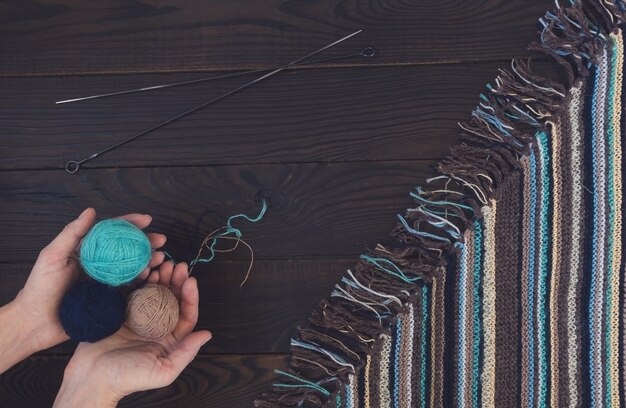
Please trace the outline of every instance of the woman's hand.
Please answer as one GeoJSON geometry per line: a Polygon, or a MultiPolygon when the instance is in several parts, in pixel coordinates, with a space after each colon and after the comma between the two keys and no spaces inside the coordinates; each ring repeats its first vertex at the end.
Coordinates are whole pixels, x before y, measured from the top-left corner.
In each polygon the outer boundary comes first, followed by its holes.
{"type": "MultiPolygon", "coordinates": [[[[58,344],[68,339],[59,321],[59,309],[63,296],[80,275],[80,269],[77,250],[81,241],[95,222],[96,214],[94,209],[88,208],[75,220],[68,224],[52,242],[41,251],[25,285],[12,303],[0,308],[0,323],[3,328],[0,332],[0,373],[31,354],[58,344]]],[[[149,215],[130,214],[119,218],[125,219],[142,229],[147,227],[152,219],[149,215]]],[[[141,276],[145,278],[151,268],[163,263],[164,256],[163,252],[154,252],[150,263],[141,276]]],[[[161,234],[147,234],[154,249],[165,245],[166,237],[161,234]]]]}
{"type": "Polygon", "coordinates": [[[180,303],[179,321],[171,334],[160,340],[151,340],[140,337],[124,326],[114,335],[95,343],[81,343],[66,368],[62,386],[54,406],[66,408],[87,406],[99,408],[115,406],[120,399],[134,392],[163,387],[172,383],[197,354],[201,346],[211,339],[211,333],[205,330],[193,332],[198,318],[198,309],[199,297],[196,279],[189,277],[187,265],[182,263],[175,266],[170,262],[166,262],[148,277],[148,281],[170,287],[180,303]]]}

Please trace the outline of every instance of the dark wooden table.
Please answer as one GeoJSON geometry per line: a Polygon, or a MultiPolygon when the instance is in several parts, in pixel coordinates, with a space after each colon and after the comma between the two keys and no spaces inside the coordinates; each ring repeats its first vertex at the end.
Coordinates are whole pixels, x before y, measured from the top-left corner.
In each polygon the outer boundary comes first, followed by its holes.
{"type": "MultiPolygon", "coordinates": [[[[290,0],[237,1],[227,0],[86,0],[0,0],[0,304],[10,301],[21,288],[38,253],[64,225],[88,205],[96,208],[101,219],[129,212],[145,212],[154,215],[152,230],[168,234],[167,250],[178,259],[191,259],[205,234],[223,224],[230,213],[258,211],[255,198],[260,190],[271,191],[272,205],[263,223],[242,226],[247,240],[254,248],[256,261],[248,284],[239,289],[249,259],[245,250],[219,256],[217,261],[197,269],[201,295],[200,328],[212,329],[214,338],[171,387],[130,396],[120,406],[137,407],[245,407],[273,382],[273,369],[285,367],[290,336],[361,251],[388,235],[397,214],[412,204],[408,192],[432,174],[430,167],[458,137],[457,122],[467,120],[487,82],[515,56],[530,56],[525,47],[535,38],[537,19],[554,6],[552,0],[442,0],[332,1],[290,0]],[[328,53],[335,56],[371,45],[380,51],[374,59],[355,59],[291,70],[92,162],[74,176],[64,172],[65,162],[86,156],[159,121],[247,81],[243,78],[78,104],[54,105],[55,100],[286,63],[361,27],[365,32],[328,53]]],[[[67,343],[33,356],[0,377],[0,407],[50,407],[61,381],[63,369],[76,345],[67,343]]]]}

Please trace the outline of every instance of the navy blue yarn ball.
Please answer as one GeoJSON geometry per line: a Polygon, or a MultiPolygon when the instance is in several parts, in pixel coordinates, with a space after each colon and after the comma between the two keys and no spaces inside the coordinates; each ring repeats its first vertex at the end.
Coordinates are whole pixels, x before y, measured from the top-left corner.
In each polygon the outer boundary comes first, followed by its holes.
{"type": "Polygon", "coordinates": [[[59,315],[61,323],[66,333],[75,341],[95,342],[109,336],[119,330],[124,320],[126,304],[125,298],[119,290],[96,281],[89,280],[78,283],[65,294],[60,307],[59,315]]]}

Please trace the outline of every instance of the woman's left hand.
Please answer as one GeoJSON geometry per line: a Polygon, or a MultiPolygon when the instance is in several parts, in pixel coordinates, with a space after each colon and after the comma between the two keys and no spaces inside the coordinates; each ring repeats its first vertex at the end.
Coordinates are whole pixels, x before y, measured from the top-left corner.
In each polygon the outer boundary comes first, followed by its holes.
{"type": "MultiPolygon", "coordinates": [[[[80,275],[80,269],[77,252],[81,241],[95,223],[96,213],[94,209],[88,208],[76,219],[67,225],[50,244],[41,251],[24,287],[18,294],[14,301],[3,307],[0,321],[9,321],[13,326],[12,332],[2,331],[7,335],[12,335],[11,342],[20,344],[21,352],[14,352],[12,356],[4,356],[0,362],[0,373],[16,362],[35,352],[54,346],[68,339],[67,335],[60,324],[59,309],[63,296],[80,275]]],[[[140,214],[129,214],[121,217],[144,230],[152,222],[152,216],[140,214]]],[[[151,268],[163,263],[164,255],[160,250],[152,253],[151,262],[139,277],[146,278],[151,268]]],[[[163,234],[147,233],[153,249],[165,245],[166,238],[163,234]]]]}

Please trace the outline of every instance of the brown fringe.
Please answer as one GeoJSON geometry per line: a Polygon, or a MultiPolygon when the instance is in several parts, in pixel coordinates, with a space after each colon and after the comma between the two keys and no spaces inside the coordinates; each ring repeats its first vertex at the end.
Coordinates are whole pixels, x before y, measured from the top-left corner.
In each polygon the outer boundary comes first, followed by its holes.
{"type": "MultiPolygon", "coordinates": [[[[415,301],[419,284],[428,283],[455,253],[455,244],[474,218],[481,217],[479,208],[494,197],[495,189],[513,172],[520,167],[519,159],[526,153],[536,131],[546,129],[546,121],[560,113],[565,94],[576,78],[587,76],[598,52],[606,43],[606,38],[625,18],[623,1],[584,0],[548,13],[541,19],[540,41],[529,46],[529,50],[537,50],[550,56],[565,69],[568,81],[566,86],[533,73],[529,61],[513,59],[510,69],[501,69],[497,78],[473,113],[469,122],[461,124],[462,143],[452,148],[449,155],[436,166],[439,175],[429,180],[429,190],[417,192],[416,208],[407,210],[402,220],[420,235],[408,230],[400,221],[393,230],[390,239],[367,253],[372,258],[384,259],[396,266],[405,274],[406,280],[391,274],[364,258],[336,286],[335,294],[323,300],[310,316],[310,327],[298,330],[293,339],[314,345],[316,351],[292,344],[289,373],[324,388],[329,395],[288,377],[280,378],[277,382],[297,387],[275,387],[255,401],[255,407],[326,407],[339,392],[345,400],[344,388],[350,374],[363,369],[366,355],[373,355],[379,335],[388,332],[406,303],[415,301]],[[341,364],[318,349],[332,354],[341,364]],[[444,220],[438,213],[448,214],[444,220]],[[349,300],[342,296],[352,297],[358,301],[349,300]],[[353,279],[359,282],[363,287],[354,284],[353,279]]],[[[395,271],[391,265],[385,263],[384,268],[395,271]]]]}

